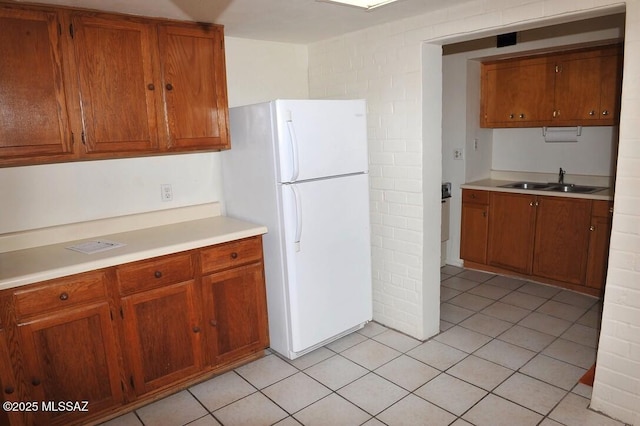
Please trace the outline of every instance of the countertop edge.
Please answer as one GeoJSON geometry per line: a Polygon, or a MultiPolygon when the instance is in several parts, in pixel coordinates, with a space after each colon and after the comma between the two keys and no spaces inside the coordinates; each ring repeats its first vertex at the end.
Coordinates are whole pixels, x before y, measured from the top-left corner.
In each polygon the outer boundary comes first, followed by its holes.
{"type": "Polygon", "coordinates": [[[265,226],[255,224],[224,216],[196,220],[96,237],[91,239],[102,239],[123,242],[125,246],[109,251],[89,255],[68,250],[67,247],[81,241],[73,241],[4,253],[0,254],[0,291],[35,283],[151,258],[228,242],[264,234],[268,231],[265,226]],[[49,255],[55,253],[54,257],[49,255]]]}

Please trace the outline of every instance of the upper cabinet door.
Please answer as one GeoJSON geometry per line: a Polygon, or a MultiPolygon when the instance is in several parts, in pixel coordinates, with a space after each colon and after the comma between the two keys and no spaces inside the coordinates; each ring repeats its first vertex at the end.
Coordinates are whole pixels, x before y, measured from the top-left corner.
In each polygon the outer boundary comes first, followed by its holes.
{"type": "Polygon", "coordinates": [[[124,153],[153,151],[158,149],[158,140],[156,106],[159,101],[159,90],[156,86],[158,79],[153,77],[154,59],[152,46],[154,42],[154,34],[152,25],[129,18],[101,17],[88,14],[76,14],[72,19],[74,31],[73,39],[75,55],[79,73],[80,92],[84,132],[83,139],[88,153],[124,153]]]}
{"type": "Polygon", "coordinates": [[[204,149],[225,149],[230,147],[228,133],[228,113],[222,27],[211,25],[200,25],[160,24],[158,28],[160,58],[168,137],[167,150],[204,149]]]}
{"type": "Polygon", "coordinates": [[[534,59],[516,59],[493,64],[485,67],[483,73],[482,96],[483,100],[481,122],[482,127],[527,127],[542,121],[551,119],[553,108],[553,74],[548,71],[550,66],[545,58],[536,58],[534,59]]]}
{"type": "Polygon", "coordinates": [[[2,5],[0,9],[0,97],[0,156],[2,164],[10,164],[14,161],[30,157],[34,163],[47,162],[47,158],[58,156],[57,161],[64,161],[64,156],[70,156],[72,148],[63,76],[61,40],[59,34],[59,20],[57,11],[46,11],[23,9],[2,5]]]}

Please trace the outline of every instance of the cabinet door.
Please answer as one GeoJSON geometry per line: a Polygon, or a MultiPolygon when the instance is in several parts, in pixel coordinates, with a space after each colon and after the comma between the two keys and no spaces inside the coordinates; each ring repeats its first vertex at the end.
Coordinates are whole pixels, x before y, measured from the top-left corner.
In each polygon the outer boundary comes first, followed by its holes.
{"type": "Polygon", "coordinates": [[[268,324],[267,320],[265,287],[262,263],[233,269],[224,272],[203,276],[204,323],[207,328],[207,352],[212,358],[208,361],[215,365],[221,364],[268,347],[268,324]]]}
{"type": "Polygon", "coordinates": [[[482,94],[484,111],[481,120],[482,127],[530,127],[535,122],[551,119],[553,110],[553,74],[546,60],[541,58],[508,61],[484,67],[482,94]]]}
{"type": "Polygon", "coordinates": [[[33,158],[34,164],[36,157],[69,156],[72,150],[71,139],[63,78],[61,40],[58,32],[59,24],[58,13],[53,11],[23,10],[4,5],[0,5],[0,99],[0,163],[10,164],[20,158],[33,158]]]}
{"type": "Polygon", "coordinates": [[[489,236],[488,247],[488,264],[517,272],[528,274],[531,272],[534,238],[535,214],[535,207],[536,197],[531,195],[512,193],[506,193],[492,192],[490,196],[489,236]]]}
{"type": "Polygon", "coordinates": [[[489,207],[487,205],[468,203],[462,203],[462,216],[460,257],[465,260],[482,264],[486,264],[487,258],[487,245],[489,224],[488,211],[489,207]]]}
{"type": "Polygon", "coordinates": [[[569,283],[581,285],[584,281],[589,239],[589,232],[591,209],[591,200],[585,199],[553,197],[538,197],[533,271],[533,275],[549,278],[569,283]]]}
{"type": "MultiPolygon", "coordinates": [[[[25,363],[24,375],[31,399],[35,401],[88,401],[89,414],[93,414],[122,403],[122,394],[116,342],[112,325],[111,314],[108,303],[104,302],[65,310],[19,323],[18,328],[21,341],[21,350],[25,363]]],[[[65,424],[86,414],[82,412],[48,411],[41,411],[36,414],[39,418],[37,424],[65,424]]]]}
{"type": "Polygon", "coordinates": [[[598,289],[604,289],[606,278],[608,259],[609,245],[611,230],[611,219],[608,217],[593,217],[591,220],[588,256],[585,286],[598,289]]]}
{"type": "Polygon", "coordinates": [[[110,17],[104,18],[90,15],[78,14],[73,17],[75,55],[79,74],[80,91],[84,132],[83,138],[87,152],[92,154],[146,152],[157,150],[158,144],[156,107],[160,98],[160,88],[154,87],[158,79],[154,78],[153,29],[152,25],[125,18],[110,17]]]}
{"type": "MultiPolygon", "coordinates": [[[[2,392],[2,402],[8,401],[15,402],[19,402],[16,391],[15,380],[14,378],[8,349],[6,345],[5,332],[0,325],[0,392],[2,392]]],[[[9,425],[9,415],[7,410],[0,410],[0,425],[9,425]]],[[[17,413],[12,415],[12,417],[19,417],[17,413]]]]}
{"type": "Polygon", "coordinates": [[[607,49],[601,58],[600,65],[601,84],[600,85],[600,119],[607,121],[602,123],[604,125],[614,125],[618,124],[621,94],[623,59],[622,50],[620,46],[607,49]]]}
{"type": "Polygon", "coordinates": [[[229,148],[227,101],[222,28],[217,26],[186,26],[161,24],[158,28],[163,90],[164,95],[168,130],[168,150],[200,149],[220,149],[229,148]]]}
{"type": "Polygon", "coordinates": [[[129,381],[136,395],[141,395],[164,386],[169,385],[199,371],[202,365],[199,321],[194,306],[194,281],[188,281],[132,295],[122,299],[124,332],[123,346],[127,348],[127,353],[130,372],[129,381]]]}
{"type": "Polygon", "coordinates": [[[555,104],[554,119],[558,121],[595,120],[600,119],[600,84],[602,78],[600,71],[600,56],[584,58],[573,58],[559,62],[556,67],[555,104]]]}

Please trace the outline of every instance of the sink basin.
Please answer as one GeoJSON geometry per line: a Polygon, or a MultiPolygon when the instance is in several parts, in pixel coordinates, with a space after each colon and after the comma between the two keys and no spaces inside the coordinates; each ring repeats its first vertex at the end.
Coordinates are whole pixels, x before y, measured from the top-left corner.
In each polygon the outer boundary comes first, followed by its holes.
{"type": "Polygon", "coordinates": [[[537,190],[544,190],[550,188],[550,184],[546,183],[534,182],[515,182],[517,183],[512,183],[504,185],[501,185],[501,187],[508,188],[522,189],[537,190]]]}
{"type": "Polygon", "coordinates": [[[592,193],[605,189],[607,188],[602,187],[586,186],[570,184],[549,184],[548,190],[557,192],[576,193],[592,193]]]}

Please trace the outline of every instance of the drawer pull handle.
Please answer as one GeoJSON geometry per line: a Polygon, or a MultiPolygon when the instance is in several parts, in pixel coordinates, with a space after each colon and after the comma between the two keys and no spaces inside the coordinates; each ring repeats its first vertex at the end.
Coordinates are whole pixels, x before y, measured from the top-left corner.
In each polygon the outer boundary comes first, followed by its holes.
{"type": "Polygon", "coordinates": [[[210,325],[213,327],[217,327],[217,321],[215,320],[210,320],[210,325]]]}
{"type": "Polygon", "coordinates": [[[162,277],[162,272],[160,271],[155,271],[154,274],[155,278],[159,278],[158,279],[162,277]]]}
{"type": "Polygon", "coordinates": [[[591,231],[595,231],[595,229],[596,229],[594,225],[591,225],[589,229],[591,231]]]}
{"type": "Polygon", "coordinates": [[[234,259],[235,259],[239,256],[238,255],[236,252],[232,252],[231,254],[231,258],[234,259]]]}
{"type": "Polygon", "coordinates": [[[10,386],[9,386],[5,388],[4,391],[7,394],[12,394],[14,392],[14,388],[10,386]]]}
{"type": "Polygon", "coordinates": [[[64,292],[60,294],[59,298],[61,301],[65,301],[68,300],[69,296],[68,293],[64,292]]]}
{"type": "Polygon", "coordinates": [[[40,385],[41,382],[40,381],[38,378],[33,378],[31,383],[32,383],[33,386],[37,386],[40,385]]]}
{"type": "Polygon", "coordinates": [[[200,332],[200,328],[198,326],[194,326],[192,330],[193,330],[194,333],[198,333],[200,332]]]}

